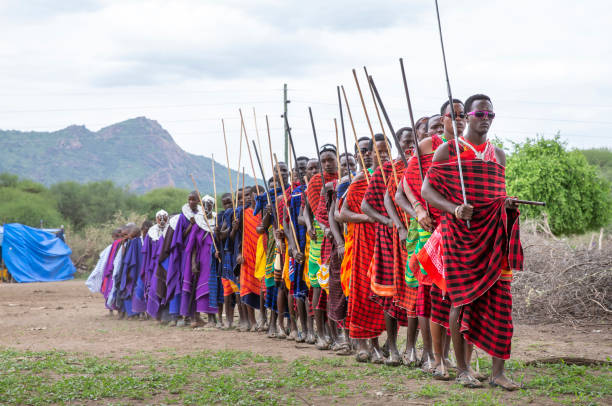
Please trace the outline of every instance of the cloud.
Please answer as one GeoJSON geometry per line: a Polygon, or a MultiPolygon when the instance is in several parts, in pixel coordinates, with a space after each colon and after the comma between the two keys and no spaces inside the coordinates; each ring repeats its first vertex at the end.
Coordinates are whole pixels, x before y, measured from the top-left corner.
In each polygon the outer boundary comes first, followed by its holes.
{"type": "Polygon", "coordinates": [[[23,22],[39,21],[49,19],[60,15],[87,12],[93,12],[102,8],[104,4],[98,0],[63,0],[59,1],[49,0],[4,0],[0,6],[0,12],[4,17],[23,22]]]}

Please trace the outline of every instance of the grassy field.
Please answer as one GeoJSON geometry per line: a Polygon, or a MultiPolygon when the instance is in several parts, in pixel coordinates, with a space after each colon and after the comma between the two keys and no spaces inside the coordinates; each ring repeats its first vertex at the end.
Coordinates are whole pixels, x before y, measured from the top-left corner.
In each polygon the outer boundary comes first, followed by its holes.
{"type": "MultiPolygon", "coordinates": [[[[292,361],[240,351],[208,351],[179,356],[169,351],[160,351],[154,355],[150,353],[141,353],[121,358],[107,358],[55,351],[49,352],[32,352],[3,349],[0,353],[0,404],[80,404],[93,402],[107,404],[221,404],[249,405],[340,404],[433,404],[448,405],[563,404],[581,405],[608,404],[612,403],[612,366],[585,367],[560,364],[527,366],[515,361],[508,362],[509,374],[525,387],[521,390],[510,394],[487,386],[478,390],[466,390],[451,382],[435,381],[417,369],[397,368],[357,363],[351,358],[299,359],[292,361]]],[[[490,365],[487,359],[480,359],[481,368],[488,373],[490,365]]]]}

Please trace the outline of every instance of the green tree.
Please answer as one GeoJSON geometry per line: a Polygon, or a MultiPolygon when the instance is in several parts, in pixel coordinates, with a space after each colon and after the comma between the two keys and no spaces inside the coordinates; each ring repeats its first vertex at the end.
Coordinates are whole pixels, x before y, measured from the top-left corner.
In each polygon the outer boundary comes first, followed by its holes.
{"type": "Polygon", "coordinates": [[[189,191],[185,189],[173,188],[169,187],[167,188],[163,188],[155,189],[139,197],[138,200],[140,212],[145,213],[148,219],[153,219],[157,211],[161,209],[165,210],[170,214],[180,212],[181,207],[186,203],[189,191]]]}
{"type": "Polygon", "coordinates": [[[0,218],[0,224],[5,223],[19,223],[34,227],[39,227],[42,219],[44,227],[59,227],[64,221],[61,215],[56,208],[54,200],[46,193],[32,193],[16,188],[0,187],[0,218]]]}
{"type": "Polygon", "coordinates": [[[61,182],[54,185],[50,189],[57,202],[58,210],[70,223],[77,231],[81,230],[86,226],[92,224],[99,224],[107,222],[112,216],[120,211],[139,211],[138,197],[115,185],[110,181],[100,181],[81,184],[74,182],[61,182]]]}
{"type": "Polygon", "coordinates": [[[594,149],[580,150],[585,156],[588,162],[592,165],[597,166],[600,170],[604,178],[611,182],[612,182],[612,150],[605,148],[592,148],[594,149]]]}
{"type": "Polygon", "coordinates": [[[551,228],[554,233],[565,234],[582,233],[608,224],[612,216],[612,199],[610,189],[610,183],[601,177],[596,168],[589,164],[581,151],[567,149],[565,145],[557,135],[554,139],[546,139],[542,138],[528,139],[523,143],[514,144],[512,153],[508,156],[506,170],[508,194],[517,196],[521,199],[546,201],[547,207],[529,206],[521,206],[521,213],[528,217],[539,218],[544,211],[548,213],[551,228]]]}

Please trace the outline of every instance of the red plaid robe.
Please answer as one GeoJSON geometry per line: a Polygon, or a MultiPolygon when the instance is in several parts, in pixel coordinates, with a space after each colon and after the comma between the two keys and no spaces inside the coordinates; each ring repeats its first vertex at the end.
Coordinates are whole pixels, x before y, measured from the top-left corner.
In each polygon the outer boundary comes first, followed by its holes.
{"type": "MultiPolygon", "coordinates": [[[[392,230],[387,226],[376,222],[375,227],[374,253],[370,270],[371,282],[371,288],[375,295],[382,297],[391,297],[396,294],[394,281],[393,268],[393,249],[392,230]]],[[[384,164],[375,171],[370,179],[370,183],[365,194],[364,199],[375,210],[381,214],[386,215],[386,210],[384,206],[384,196],[387,190],[387,186],[383,179],[383,172],[386,182],[393,181],[391,162],[389,161],[384,164]]]]}
{"type": "MultiPolygon", "coordinates": [[[[452,214],[444,213],[441,217],[444,256],[443,260],[446,283],[450,299],[454,306],[462,306],[461,329],[466,339],[493,356],[505,359],[509,358],[513,327],[511,314],[512,302],[509,282],[500,278],[503,266],[507,263],[511,269],[518,270],[522,269],[523,256],[519,235],[519,211],[506,211],[505,206],[506,195],[505,182],[505,168],[496,163],[479,160],[464,160],[462,165],[467,201],[475,207],[470,230],[464,221],[456,220],[452,214]]],[[[429,183],[448,200],[456,204],[463,203],[456,162],[434,164],[428,172],[429,183]]],[[[449,144],[449,151],[454,151],[453,140],[449,144]]]]}
{"type": "MultiPolygon", "coordinates": [[[[372,242],[375,238],[375,229],[373,223],[359,223],[354,225],[354,242],[352,253],[353,257],[351,261],[353,265],[351,275],[347,317],[350,337],[357,339],[366,339],[378,337],[385,329],[385,323],[383,310],[381,306],[371,300],[370,278],[368,276],[368,270],[372,259],[373,249],[372,242]]],[[[365,178],[351,184],[347,192],[346,203],[351,211],[358,213],[362,213],[360,206],[367,187],[367,182],[365,178]]]]}

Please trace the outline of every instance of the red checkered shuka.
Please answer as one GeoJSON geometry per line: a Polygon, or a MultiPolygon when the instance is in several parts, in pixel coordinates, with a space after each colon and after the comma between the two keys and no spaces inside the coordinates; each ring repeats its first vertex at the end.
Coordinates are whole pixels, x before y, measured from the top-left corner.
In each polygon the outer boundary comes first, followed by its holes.
{"type": "MultiPolygon", "coordinates": [[[[321,195],[321,191],[323,184],[320,173],[316,173],[318,174],[313,175],[309,181],[306,193],[307,197],[308,203],[314,214],[315,214],[318,207],[321,195]]],[[[325,179],[325,183],[330,182],[337,179],[337,175],[335,174],[324,173],[325,179]]]]}
{"type": "MultiPolygon", "coordinates": [[[[447,289],[453,305],[458,306],[470,303],[482,295],[495,284],[501,275],[503,259],[506,255],[508,264],[513,271],[522,269],[523,255],[519,235],[519,211],[506,211],[505,202],[507,197],[505,185],[505,168],[497,163],[478,160],[462,160],[462,165],[467,201],[475,207],[469,230],[465,221],[457,220],[452,214],[444,213],[441,217],[444,258],[443,259],[447,289]]],[[[433,164],[428,173],[428,178],[431,185],[448,200],[458,205],[462,203],[462,195],[456,162],[433,164]]],[[[449,149],[453,150],[452,144],[449,149]]]]}
{"type": "MultiPolygon", "coordinates": [[[[373,251],[372,241],[375,237],[374,223],[357,223],[354,227],[354,243],[352,253],[353,257],[351,261],[353,265],[351,273],[350,288],[347,317],[350,337],[358,339],[366,339],[378,337],[385,329],[384,313],[382,307],[370,299],[372,292],[370,288],[370,280],[368,276],[368,270],[372,259],[373,251]]],[[[348,190],[345,204],[353,212],[362,214],[360,206],[367,188],[367,181],[364,179],[351,183],[348,190]]]]}
{"type": "MultiPolygon", "coordinates": [[[[391,297],[396,295],[393,270],[393,242],[392,237],[393,231],[385,225],[376,222],[376,231],[374,243],[374,252],[370,270],[371,284],[371,289],[375,295],[383,297],[391,297]]],[[[383,180],[383,172],[388,183],[393,178],[391,163],[390,161],[384,164],[375,171],[370,179],[370,183],[365,194],[364,199],[376,211],[386,216],[386,210],[384,206],[384,196],[387,190],[387,186],[383,180]]]]}
{"type": "Polygon", "coordinates": [[[448,296],[437,286],[433,284],[430,291],[431,305],[431,313],[430,320],[435,323],[440,325],[446,328],[449,328],[449,317],[451,305],[448,296]]]}
{"type": "MultiPolygon", "coordinates": [[[[335,188],[337,181],[337,179],[331,182],[333,185],[333,189],[320,198],[319,205],[317,208],[315,213],[315,217],[321,226],[328,228],[330,227],[329,220],[329,209],[331,205],[333,198],[335,194],[335,188]]],[[[332,250],[332,241],[325,236],[324,237],[321,246],[320,260],[322,264],[328,263],[332,250]]]]}
{"type": "MultiPolygon", "coordinates": [[[[408,187],[412,193],[423,206],[425,208],[426,201],[422,198],[421,193],[422,182],[421,181],[417,157],[413,156],[409,161],[407,169],[404,172],[404,178],[408,187]]],[[[424,176],[428,173],[429,169],[431,166],[434,153],[421,156],[421,163],[424,176]]],[[[429,212],[436,225],[438,222],[441,211],[429,205],[429,212]]]]}
{"type": "Polygon", "coordinates": [[[472,343],[483,350],[491,356],[506,359],[510,358],[512,334],[513,335],[511,282],[499,279],[492,287],[476,300],[468,305],[462,307],[460,318],[460,330],[467,341],[472,343]]]}

